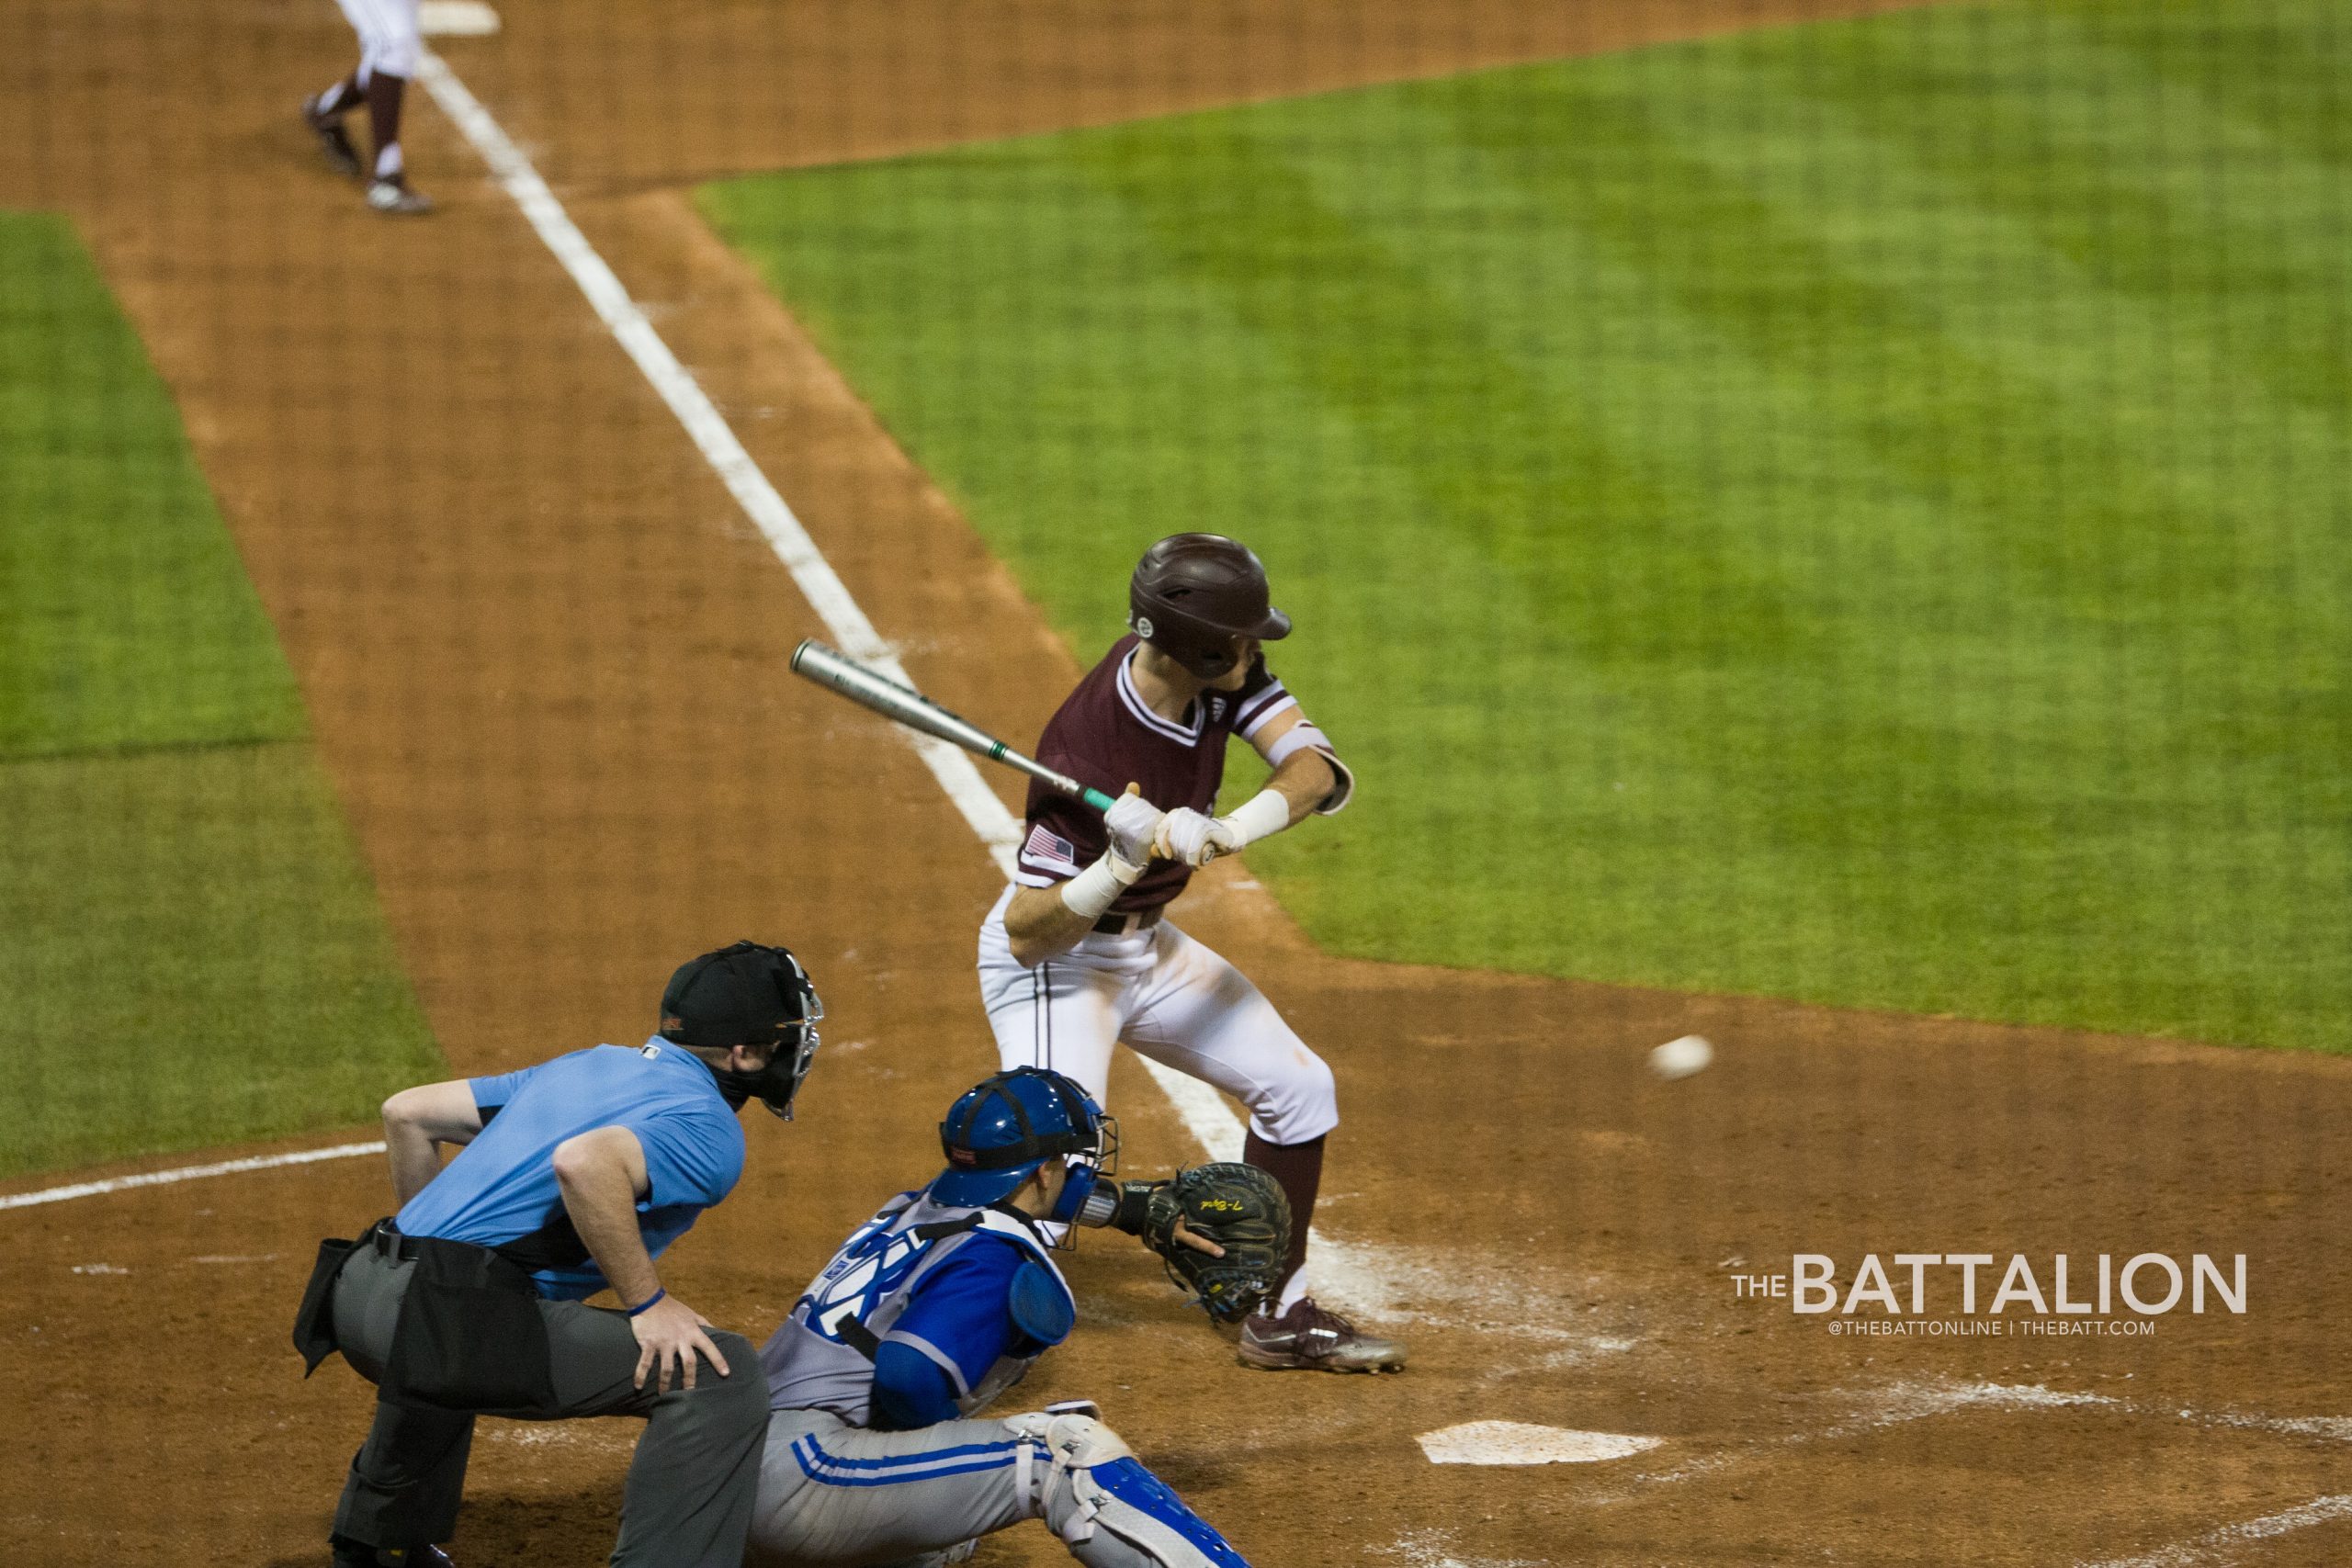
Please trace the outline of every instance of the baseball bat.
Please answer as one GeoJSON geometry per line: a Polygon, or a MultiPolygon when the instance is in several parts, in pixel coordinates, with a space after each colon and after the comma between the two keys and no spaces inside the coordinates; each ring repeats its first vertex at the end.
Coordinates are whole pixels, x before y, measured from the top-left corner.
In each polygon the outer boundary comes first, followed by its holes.
{"type": "Polygon", "coordinates": [[[986,760],[1012,767],[1102,812],[1113,806],[1114,797],[1046,767],[901,684],[814,639],[802,641],[792,653],[789,668],[797,675],[835,692],[894,721],[961,748],[986,760]]]}

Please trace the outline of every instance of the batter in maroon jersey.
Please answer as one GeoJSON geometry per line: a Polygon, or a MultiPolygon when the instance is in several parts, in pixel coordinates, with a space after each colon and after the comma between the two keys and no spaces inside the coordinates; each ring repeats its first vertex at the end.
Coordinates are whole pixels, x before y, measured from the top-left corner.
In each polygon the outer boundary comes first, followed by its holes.
{"type": "Polygon", "coordinates": [[[1041,786],[1032,787],[1015,877],[981,928],[978,961],[982,994],[1004,1066],[1046,1066],[1071,1077],[1104,1102],[1112,1048],[1122,1040],[1148,1057],[1230,1093],[1250,1114],[1244,1158],[1274,1175],[1291,1201],[1295,1235],[1284,1282],[1275,1303],[1245,1322],[1238,1356],[1257,1368],[1374,1371],[1402,1367],[1403,1347],[1364,1333],[1313,1301],[1305,1259],[1327,1138],[1339,1121],[1331,1071],[1236,967],[1162,917],[1201,863],[1346,804],[1354,783],[1327,738],[1267,668],[1261,645],[1288,636],[1290,619],[1272,606],[1263,566],[1245,547],[1216,535],[1183,534],[1161,540],[1145,554],[1130,582],[1131,635],[1118,640],[1051,718],[1035,753],[1040,761],[1120,799],[1105,815],[1041,786]],[[1263,790],[1226,816],[1214,814],[1230,736],[1252,744],[1272,771],[1263,790]]]}

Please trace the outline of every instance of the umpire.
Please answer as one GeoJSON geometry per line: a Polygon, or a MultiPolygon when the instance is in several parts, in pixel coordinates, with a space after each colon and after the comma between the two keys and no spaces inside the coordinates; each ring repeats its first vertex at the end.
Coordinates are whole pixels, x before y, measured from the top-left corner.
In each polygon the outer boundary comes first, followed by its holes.
{"type": "Polygon", "coordinates": [[[661,1031],[639,1048],[595,1045],[514,1073],[413,1088],[386,1101],[383,1119],[399,1211],[354,1241],[324,1241],[293,1332],[310,1371],[334,1350],[379,1389],[373,1427],[353,1461],[332,1529],[335,1568],[447,1568],[436,1544],[453,1535],[476,1415],[539,1420],[625,1414],[648,1418],[627,1480],[615,1568],[738,1568],[752,1509],[768,1415],[766,1385],[753,1348],[664,1292],[654,1265],[665,1247],[730,1191],[741,1173],[746,1143],[735,1111],[754,1097],[785,1119],[816,1052],[822,1003],[788,950],[745,942],[696,958],[676,970],[663,993],[661,1031]],[[589,1308],[583,1299],[610,1285],[623,1310],[589,1308]],[[443,1169],[440,1144],[462,1146],[443,1169]]]}

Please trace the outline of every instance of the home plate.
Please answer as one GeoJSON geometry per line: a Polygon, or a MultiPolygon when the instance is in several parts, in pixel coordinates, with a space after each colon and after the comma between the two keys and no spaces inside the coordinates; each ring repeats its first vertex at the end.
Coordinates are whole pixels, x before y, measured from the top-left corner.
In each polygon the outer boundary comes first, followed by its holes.
{"type": "Polygon", "coordinates": [[[426,36],[458,37],[482,37],[500,32],[501,19],[492,6],[473,0],[421,0],[418,17],[420,31],[426,36]]]}
{"type": "Polygon", "coordinates": [[[1418,1440],[1431,1462],[1440,1464],[1529,1465],[1550,1463],[1585,1463],[1621,1459],[1656,1448],[1664,1440],[1659,1438],[1569,1429],[1525,1423],[1489,1420],[1463,1424],[1423,1434],[1418,1440]]]}

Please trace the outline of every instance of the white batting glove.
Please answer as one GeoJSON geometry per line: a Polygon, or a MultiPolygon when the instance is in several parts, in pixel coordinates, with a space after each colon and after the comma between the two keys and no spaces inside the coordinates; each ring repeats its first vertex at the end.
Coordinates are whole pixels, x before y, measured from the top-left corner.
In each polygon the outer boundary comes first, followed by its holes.
{"type": "Polygon", "coordinates": [[[1181,807],[1165,815],[1161,821],[1157,847],[1161,856],[1196,867],[1241,847],[1241,838],[1227,819],[1211,818],[1190,808],[1181,807]]]}
{"type": "Polygon", "coordinates": [[[1164,818],[1161,812],[1133,791],[1119,797],[1104,814],[1110,852],[1132,866],[1145,866],[1153,855],[1156,838],[1164,818]]]}

